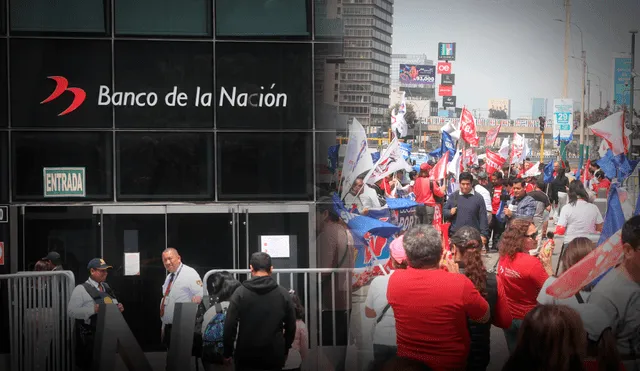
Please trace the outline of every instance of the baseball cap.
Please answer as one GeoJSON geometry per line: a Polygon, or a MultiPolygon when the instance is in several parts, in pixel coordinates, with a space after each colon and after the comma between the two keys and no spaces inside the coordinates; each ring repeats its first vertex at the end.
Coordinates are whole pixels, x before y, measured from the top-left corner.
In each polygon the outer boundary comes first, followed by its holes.
{"type": "Polygon", "coordinates": [[[390,245],[390,252],[391,256],[396,262],[401,263],[406,262],[407,258],[405,250],[403,246],[403,237],[405,236],[400,236],[392,241],[390,245]]]}
{"type": "Polygon", "coordinates": [[[50,251],[42,260],[46,260],[54,262],[56,262],[60,261],[61,257],[60,254],[54,251],[50,251]]]}
{"type": "Polygon", "coordinates": [[[87,269],[110,269],[113,267],[109,265],[103,260],[104,259],[99,258],[93,258],[88,264],[87,269]]]}
{"type": "Polygon", "coordinates": [[[486,172],[482,171],[477,174],[477,178],[480,179],[485,180],[483,179],[488,179],[488,176],[486,172]]]}
{"type": "Polygon", "coordinates": [[[432,168],[431,165],[430,166],[427,162],[420,164],[420,170],[423,171],[427,171],[431,169],[432,168]]]}

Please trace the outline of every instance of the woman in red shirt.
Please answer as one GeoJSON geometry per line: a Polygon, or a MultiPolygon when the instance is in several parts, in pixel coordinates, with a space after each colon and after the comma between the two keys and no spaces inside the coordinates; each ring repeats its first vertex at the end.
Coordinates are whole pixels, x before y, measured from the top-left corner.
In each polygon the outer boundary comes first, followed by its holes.
{"type": "Polygon", "coordinates": [[[537,305],[537,297],[551,270],[550,263],[546,263],[547,267],[543,266],[542,262],[536,257],[530,255],[528,251],[536,246],[537,229],[530,219],[514,219],[502,237],[499,248],[498,278],[503,285],[508,301],[509,309],[513,318],[511,326],[504,331],[508,347],[511,353],[515,348],[518,332],[527,313],[537,305]]]}
{"type": "Polygon", "coordinates": [[[454,256],[454,260],[460,268],[460,272],[467,276],[473,283],[476,288],[489,304],[491,315],[490,322],[483,324],[468,322],[471,339],[471,344],[467,366],[467,370],[486,370],[490,360],[490,344],[491,324],[504,329],[509,328],[512,322],[512,317],[508,307],[507,299],[504,289],[494,273],[487,272],[482,259],[481,251],[483,246],[480,232],[474,228],[466,226],[459,229],[450,239],[454,256]]]}

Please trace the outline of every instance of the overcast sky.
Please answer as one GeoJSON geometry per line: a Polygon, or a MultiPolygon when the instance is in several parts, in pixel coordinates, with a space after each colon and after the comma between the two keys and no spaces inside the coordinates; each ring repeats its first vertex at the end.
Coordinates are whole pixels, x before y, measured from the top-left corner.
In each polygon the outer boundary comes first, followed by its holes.
{"type": "MultiPolygon", "coordinates": [[[[564,64],[564,24],[553,19],[564,19],[564,0],[461,0],[445,1],[423,0],[394,0],[393,53],[426,54],[429,59],[437,60],[437,42],[457,42],[457,56],[452,68],[457,77],[454,92],[459,107],[487,110],[490,98],[512,98],[512,118],[531,115],[531,98],[560,98],[562,93],[564,64]]],[[[600,77],[603,93],[603,106],[612,99],[612,59],[615,52],[630,53],[631,37],[629,30],[640,29],[640,0],[572,0],[572,22],[577,23],[584,33],[584,41],[590,73],[600,77]]],[[[569,66],[569,97],[579,102],[581,82],[581,62],[570,57],[569,66]]],[[[580,31],[572,25],[570,55],[580,57],[580,31]]],[[[599,101],[598,77],[591,76],[591,109],[597,108],[599,101]]],[[[639,63],[640,33],[636,42],[636,70],[639,63]]]]}

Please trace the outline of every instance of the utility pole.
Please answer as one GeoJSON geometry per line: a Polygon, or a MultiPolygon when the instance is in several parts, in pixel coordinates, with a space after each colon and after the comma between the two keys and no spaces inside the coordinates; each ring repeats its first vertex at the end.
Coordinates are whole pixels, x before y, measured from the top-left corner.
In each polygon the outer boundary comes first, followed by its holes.
{"type": "Polygon", "coordinates": [[[590,84],[590,79],[588,79],[587,82],[587,112],[591,113],[590,108],[590,84]]]}
{"type": "Polygon", "coordinates": [[[578,168],[581,173],[582,169],[584,161],[584,146],[585,126],[584,122],[585,118],[585,98],[586,93],[585,89],[586,71],[586,52],[583,48],[582,53],[582,58],[583,66],[582,77],[581,100],[580,130],[579,160],[579,166],[578,168]]]}
{"type": "MultiPolygon", "coordinates": [[[[569,60],[570,38],[571,16],[571,0],[565,0],[565,29],[564,52],[564,68],[563,91],[563,97],[564,99],[568,98],[568,88],[569,72],[568,68],[569,60]]],[[[560,145],[560,154],[562,161],[566,160],[566,142],[561,140],[560,145]]]]}

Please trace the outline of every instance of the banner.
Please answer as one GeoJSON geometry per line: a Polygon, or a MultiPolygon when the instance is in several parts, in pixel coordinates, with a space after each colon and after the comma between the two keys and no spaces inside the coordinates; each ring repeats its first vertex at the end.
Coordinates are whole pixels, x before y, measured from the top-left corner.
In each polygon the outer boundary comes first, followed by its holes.
{"type": "Polygon", "coordinates": [[[403,64],[399,64],[399,80],[402,85],[434,85],[435,81],[435,66],[431,65],[421,65],[403,64]]]}
{"type": "Polygon", "coordinates": [[[476,147],[479,145],[479,139],[477,135],[476,128],[475,120],[472,113],[464,106],[460,118],[460,129],[462,133],[462,139],[471,145],[471,146],[476,147]]]}
{"type": "Polygon", "coordinates": [[[553,136],[554,141],[571,141],[573,136],[573,100],[569,99],[554,99],[553,110],[554,115],[553,136]]]}
{"type": "Polygon", "coordinates": [[[614,105],[620,106],[623,105],[630,105],[629,83],[632,75],[632,59],[628,57],[623,58],[614,58],[614,76],[613,74],[614,91],[613,98],[615,102],[614,105]]]}
{"type": "Polygon", "coordinates": [[[497,126],[492,128],[487,132],[485,142],[485,146],[489,147],[493,145],[498,136],[501,127],[501,123],[497,126]]]}
{"type": "Polygon", "coordinates": [[[364,179],[365,183],[374,184],[386,176],[401,170],[412,171],[413,169],[403,158],[397,138],[395,138],[383,153],[378,161],[364,179]]]}
{"type": "Polygon", "coordinates": [[[487,174],[490,175],[497,171],[500,171],[506,160],[502,156],[491,151],[488,148],[486,151],[486,156],[485,161],[487,174]]]}

